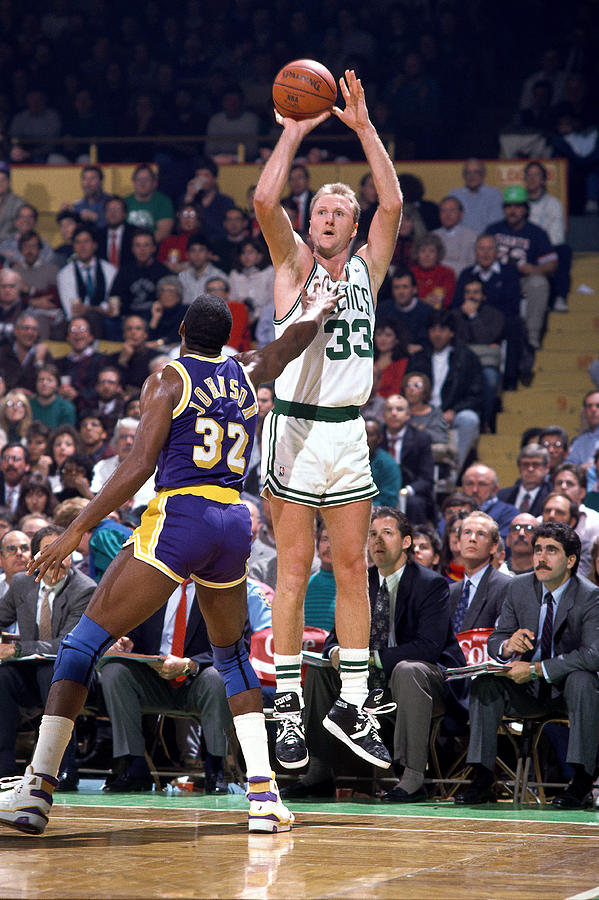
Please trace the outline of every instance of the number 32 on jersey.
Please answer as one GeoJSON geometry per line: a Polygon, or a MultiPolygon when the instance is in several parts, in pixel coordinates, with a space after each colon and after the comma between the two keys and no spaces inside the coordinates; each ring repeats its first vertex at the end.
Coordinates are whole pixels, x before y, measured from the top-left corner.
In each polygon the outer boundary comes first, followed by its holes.
{"type": "MultiPolygon", "coordinates": [[[[195,432],[203,437],[203,444],[193,445],[193,459],[196,466],[205,469],[211,469],[221,461],[223,452],[224,429],[218,422],[211,418],[205,418],[198,415],[195,425],[195,432]]],[[[226,462],[230,470],[236,474],[243,475],[245,470],[246,461],[243,455],[249,439],[248,435],[243,425],[230,421],[227,425],[227,437],[234,442],[226,454],[226,462]]]]}

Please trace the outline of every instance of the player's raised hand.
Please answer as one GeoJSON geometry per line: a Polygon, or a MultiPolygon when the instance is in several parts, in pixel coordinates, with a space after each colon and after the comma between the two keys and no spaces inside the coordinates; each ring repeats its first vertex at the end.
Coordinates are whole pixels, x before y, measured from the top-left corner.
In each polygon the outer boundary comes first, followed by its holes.
{"type": "Polygon", "coordinates": [[[328,276],[324,276],[322,281],[317,277],[315,277],[310,287],[309,293],[305,288],[302,292],[301,299],[304,314],[313,312],[317,314],[321,313],[324,318],[333,312],[337,304],[339,297],[339,284],[336,283],[332,285],[328,276]]]}
{"type": "Polygon", "coordinates": [[[275,121],[293,136],[302,139],[310,132],[330,116],[331,111],[327,110],[312,118],[298,120],[288,117],[284,117],[274,108],[274,113],[275,121]]]}
{"type": "Polygon", "coordinates": [[[357,132],[362,128],[368,125],[370,121],[363,87],[361,81],[356,75],[354,70],[346,70],[344,75],[338,80],[342,96],[345,102],[345,110],[334,105],[332,113],[351,129],[357,132]]]}

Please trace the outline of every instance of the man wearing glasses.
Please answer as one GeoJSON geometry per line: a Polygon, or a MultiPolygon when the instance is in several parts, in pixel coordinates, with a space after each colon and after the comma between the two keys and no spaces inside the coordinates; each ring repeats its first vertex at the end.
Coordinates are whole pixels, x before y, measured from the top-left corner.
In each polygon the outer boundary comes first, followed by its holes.
{"type": "Polygon", "coordinates": [[[507,537],[506,544],[510,551],[510,555],[507,564],[511,576],[525,574],[533,571],[532,534],[539,521],[530,513],[521,513],[513,519],[510,525],[507,537]]]}
{"type": "Polygon", "coordinates": [[[538,436],[538,443],[547,450],[549,455],[550,477],[553,478],[554,474],[557,469],[565,460],[568,454],[569,437],[566,431],[558,425],[550,425],[543,429],[538,436]]]}
{"type": "Polygon", "coordinates": [[[520,476],[512,486],[500,489],[497,493],[498,498],[504,502],[513,504],[523,513],[529,513],[534,516],[539,516],[542,512],[544,501],[552,489],[549,477],[549,452],[539,444],[533,443],[525,446],[520,452],[517,460],[520,476]]]}
{"type": "Polygon", "coordinates": [[[587,393],[583,399],[583,413],[588,427],[572,443],[566,461],[587,467],[592,463],[594,453],[599,445],[599,392],[594,390],[587,393]]]}

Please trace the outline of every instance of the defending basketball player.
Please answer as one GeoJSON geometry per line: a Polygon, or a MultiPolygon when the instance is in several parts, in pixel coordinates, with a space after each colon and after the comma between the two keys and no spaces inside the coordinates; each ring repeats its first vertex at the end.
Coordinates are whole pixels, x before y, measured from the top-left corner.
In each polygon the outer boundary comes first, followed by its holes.
{"type": "MultiPolygon", "coordinates": [[[[294,817],[281,802],[271,773],[259,682],[250,664],[243,639],[246,610],[246,562],[250,552],[251,526],[248,508],[238,500],[252,447],[257,419],[256,387],[280,375],[286,364],[304,350],[336,303],[336,291],[317,282],[310,294],[302,294],[302,312],[293,328],[264,348],[231,358],[220,354],[229,337],[232,320],[227,304],[218,297],[204,293],[190,306],[181,325],[181,357],[147,379],[141,394],[141,419],[131,452],[88,506],[56,541],[34,559],[28,573],[38,570],[37,581],[50,569],[56,577],[62,560],[79,545],[82,535],[133,495],[157,467],[155,498],[151,501],[131,539],[108,568],[78,625],[62,641],[33,759],[23,778],[3,780],[0,798],[0,822],[28,833],[41,834],[48,820],[59,764],[87,695],[89,681],[98,658],[114,641],[148,618],[167,601],[175,584],[192,577],[213,649],[214,665],[223,677],[236,731],[247,764],[250,832],[289,831],[294,817]]],[[[189,660],[179,660],[161,675],[169,679],[190,675],[189,660]]]]}
{"type": "Polygon", "coordinates": [[[313,344],[276,380],[276,403],[263,428],[263,491],[270,501],[278,555],[277,583],[273,608],[276,678],[275,715],[278,720],[276,754],[282,766],[298,769],[308,761],[302,718],[303,703],[300,677],[304,597],[314,551],[313,528],[316,510],[321,509],[331,544],[336,586],[336,632],[340,642],[341,696],[322,724],[360,756],[386,769],[391,759],[377,733],[377,694],[367,695],[370,613],[367,590],[366,544],[370,520],[371,497],[377,492],[371,476],[365,430],[358,410],[370,394],[373,372],[372,338],[377,292],[385,276],[395,246],[403,201],[395,170],[369,117],[362,84],[350,69],[339,82],[346,108],[331,111],[358,136],[371,170],[380,203],[369,228],[368,241],[348,261],[348,248],[357,231],[359,206],[353,190],[343,183],[324,185],[312,199],[310,229],[313,252],[294,231],[280,201],[292,163],[303,138],[330,115],[329,111],[300,121],[274,114],[284,130],[258,182],[254,202],[259,223],[268,244],[275,270],[275,334],[283,334],[300,313],[299,295],[316,278],[329,278],[341,295],[334,314],[327,320],[313,344]]]}

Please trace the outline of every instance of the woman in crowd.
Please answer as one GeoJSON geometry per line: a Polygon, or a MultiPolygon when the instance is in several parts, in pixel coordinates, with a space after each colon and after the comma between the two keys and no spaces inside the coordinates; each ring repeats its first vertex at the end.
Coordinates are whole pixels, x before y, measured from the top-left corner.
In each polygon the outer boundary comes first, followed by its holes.
{"type": "Polygon", "coordinates": [[[449,307],[452,301],[456,282],[454,273],[452,269],[441,264],[445,252],[444,247],[437,234],[428,233],[414,242],[412,250],[413,262],[411,268],[417,283],[418,296],[420,300],[427,303],[436,309],[445,309],[449,307]]]}
{"type": "Polygon", "coordinates": [[[408,360],[407,337],[400,325],[391,319],[376,322],[374,334],[374,379],[377,384],[376,393],[383,398],[399,393],[408,360]]]}
{"type": "Polygon", "coordinates": [[[33,420],[28,396],[20,388],[15,388],[7,393],[0,401],[0,428],[6,433],[7,441],[25,444],[27,430],[33,420]]]}
{"type": "Polygon", "coordinates": [[[28,514],[35,514],[44,516],[51,519],[56,503],[56,499],[54,495],[48,478],[37,472],[30,472],[23,479],[16,515],[17,520],[28,514]]]}
{"type": "Polygon", "coordinates": [[[429,402],[431,397],[432,388],[430,380],[427,375],[419,372],[410,372],[402,377],[401,392],[408,402],[410,413],[410,424],[417,428],[428,432],[433,444],[449,444],[449,427],[440,408],[432,407],[429,402]]]}

